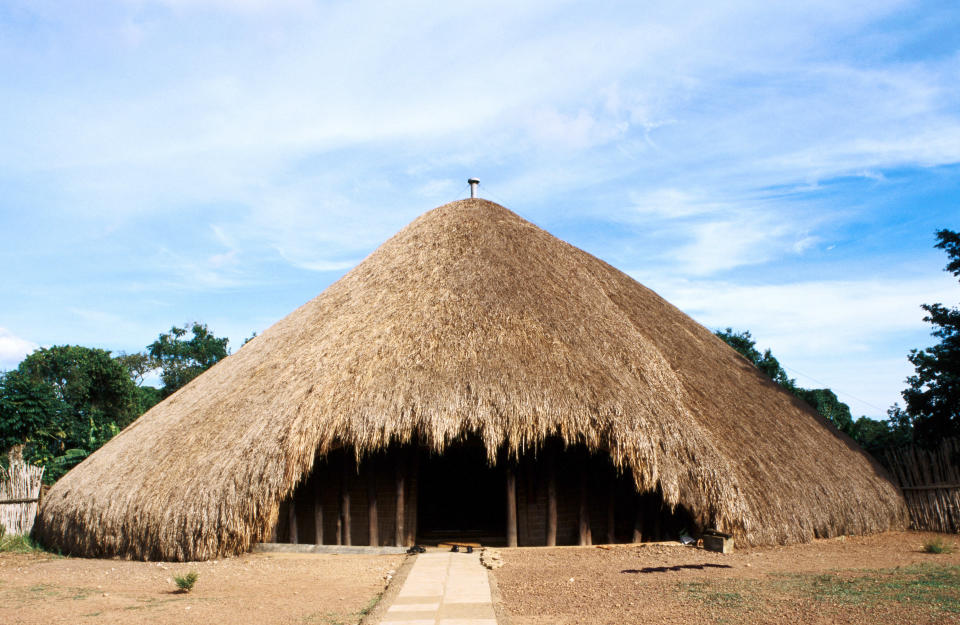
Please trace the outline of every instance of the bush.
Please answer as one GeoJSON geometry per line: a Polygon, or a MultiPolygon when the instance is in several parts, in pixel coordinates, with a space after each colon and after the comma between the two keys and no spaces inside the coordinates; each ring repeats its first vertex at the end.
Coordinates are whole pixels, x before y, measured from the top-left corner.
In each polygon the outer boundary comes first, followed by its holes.
{"type": "Polygon", "coordinates": [[[924,550],[926,553],[943,554],[949,554],[953,552],[954,548],[954,544],[946,541],[939,537],[937,537],[924,543],[924,550]]]}
{"type": "Polygon", "coordinates": [[[199,576],[197,572],[192,571],[180,576],[174,576],[173,578],[178,588],[178,592],[186,593],[191,591],[199,576]]]}

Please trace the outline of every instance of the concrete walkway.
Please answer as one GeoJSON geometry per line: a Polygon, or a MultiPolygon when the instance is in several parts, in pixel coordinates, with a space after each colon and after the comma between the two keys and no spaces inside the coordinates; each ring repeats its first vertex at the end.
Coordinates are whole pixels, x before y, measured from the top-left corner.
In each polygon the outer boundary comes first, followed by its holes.
{"type": "Polygon", "coordinates": [[[419,554],[397,596],[382,618],[381,625],[496,625],[496,621],[487,571],[479,562],[479,553],[468,554],[464,553],[442,552],[419,554]]]}

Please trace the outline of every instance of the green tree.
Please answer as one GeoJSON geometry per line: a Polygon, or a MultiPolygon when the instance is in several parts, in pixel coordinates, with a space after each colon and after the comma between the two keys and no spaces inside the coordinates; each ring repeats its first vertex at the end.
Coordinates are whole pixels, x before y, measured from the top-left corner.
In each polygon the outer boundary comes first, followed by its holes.
{"type": "Polygon", "coordinates": [[[158,368],[158,364],[147,352],[137,352],[130,354],[125,352],[121,352],[113,358],[126,367],[133,382],[138,386],[143,384],[146,376],[158,368]]]}
{"type": "Polygon", "coordinates": [[[817,410],[819,414],[831,422],[840,430],[855,438],[853,429],[854,423],[849,406],[840,400],[832,390],[824,388],[820,389],[808,389],[795,387],[791,390],[796,396],[805,401],[817,410]]]}
{"type": "Polygon", "coordinates": [[[25,443],[24,455],[29,461],[46,466],[45,480],[53,481],[91,452],[98,448],[139,415],[139,404],[137,391],[125,368],[104,350],[68,345],[39,349],[22,361],[17,369],[4,374],[0,383],[0,429],[4,451],[14,444],[25,443]]]}
{"type": "Polygon", "coordinates": [[[31,379],[18,370],[0,374],[0,453],[5,452],[15,445],[35,443],[51,425],[59,423],[64,416],[70,412],[70,407],[58,397],[52,385],[31,379]]]}
{"type": "Polygon", "coordinates": [[[132,381],[136,384],[139,405],[138,413],[143,414],[164,398],[160,389],[144,384],[146,376],[158,368],[158,363],[147,352],[139,352],[130,354],[122,352],[114,358],[127,369],[132,381]]]}
{"type": "Polygon", "coordinates": [[[228,355],[228,338],[219,338],[213,335],[206,325],[194,322],[180,327],[172,327],[170,331],[159,336],[158,340],[148,346],[148,354],[159,364],[163,386],[161,392],[164,399],[184,386],[201,373],[228,355]],[[189,332],[191,337],[186,338],[189,332]]]}
{"type": "Polygon", "coordinates": [[[736,332],[729,327],[724,330],[715,332],[715,334],[762,371],[775,382],[787,389],[793,391],[796,387],[794,380],[789,377],[779,362],[772,354],[771,350],[767,349],[762,353],[757,349],[750,331],[736,332]]]}
{"type": "Polygon", "coordinates": [[[852,436],[854,422],[848,405],[840,401],[834,392],[829,389],[807,389],[800,387],[788,375],[769,348],[762,353],[756,348],[754,339],[749,331],[736,332],[730,327],[714,333],[779,385],[814,408],[821,415],[842,431],[852,436]]]}
{"type": "MultiPolygon", "coordinates": [[[[934,444],[944,437],[960,435],[960,308],[952,308],[936,303],[921,306],[928,313],[924,320],[935,327],[931,334],[940,339],[939,343],[923,350],[912,350],[908,358],[915,368],[915,374],[907,378],[908,388],[901,393],[906,403],[905,411],[914,422],[916,441],[922,444],[934,444]]],[[[960,278],[960,233],[944,229],[936,233],[938,241],[935,247],[946,251],[949,261],[945,270],[960,278]]]]}
{"type": "Polygon", "coordinates": [[[913,430],[912,421],[899,406],[895,405],[887,411],[888,421],[879,421],[862,416],[853,423],[851,430],[851,435],[864,449],[875,454],[883,449],[899,447],[910,444],[913,439],[913,430]]]}

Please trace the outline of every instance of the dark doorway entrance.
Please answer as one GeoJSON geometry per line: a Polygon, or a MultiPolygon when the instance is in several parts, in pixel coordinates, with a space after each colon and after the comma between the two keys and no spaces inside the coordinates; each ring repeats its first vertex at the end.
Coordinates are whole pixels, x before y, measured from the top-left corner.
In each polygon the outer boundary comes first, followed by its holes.
{"type": "Polygon", "coordinates": [[[450,541],[478,542],[482,544],[505,544],[506,520],[506,496],[505,473],[501,466],[492,467],[487,463],[486,451],[479,438],[470,438],[463,442],[449,446],[442,455],[428,454],[422,457],[419,465],[418,496],[418,542],[428,544],[450,541]]]}

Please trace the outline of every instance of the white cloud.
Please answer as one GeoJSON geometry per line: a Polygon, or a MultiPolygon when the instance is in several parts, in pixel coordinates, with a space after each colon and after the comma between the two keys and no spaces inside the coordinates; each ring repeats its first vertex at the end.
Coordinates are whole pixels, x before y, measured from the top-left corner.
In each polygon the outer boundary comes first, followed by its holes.
{"type": "MultiPolygon", "coordinates": [[[[908,283],[814,282],[755,288],[732,284],[707,285],[699,279],[742,267],[767,276],[765,263],[806,257],[832,242],[831,229],[870,210],[812,200],[837,177],[863,177],[898,191],[892,169],[960,163],[960,56],[938,52],[902,60],[940,16],[934,10],[921,22],[901,22],[912,3],[900,0],[782,3],[748,1],[611,3],[485,2],[399,4],[245,0],[135,0],[102,4],[11,1],[20,21],[0,22],[0,165],[5,190],[0,215],[33,213],[52,223],[77,223],[78,231],[52,245],[66,249],[95,230],[107,258],[114,236],[154,242],[129,270],[140,273],[112,291],[128,290],[135,280],[148,298],[185,284],[194,291],[244,289],[281,265],[318,271],[345,270],[416,215],[463,192],[467,175],[482,178],[481,193],[533,218],[589,221],[605,231],[626,229],[663,276],[682,279],[674,295],[710,324],[743,323],[803,371],[805,349],[822,357],[831,342],[881,363],[869,334],[857,333],[856,293],[866,301],[864,323],[886,337],[920,326],[916,303],[935,300],[908,283]],[[209,233],[179,240],[156,225],[161,219],[209,233]],[[695,308],[700,297],[714,301],[711,308],[695,308]],[[891,300],[910,301],[909,315],[891,300]]],[[[58,257],[41,281],[51,289],[69,262],[58,257]]],[[[131,260],[112,256],[106,276],[131,260]]]]}
{"type": "Polygon", "coordinates": [[[770,194],[744,192],[738,197],[713,196],[701,191],[666,187],[631,193],[631,205],[611,217],[640,229],[652,237],[668,240],[672,243],[664,248],[662,259],[672,275],[705,276],[747,265],[757,265],[774,259],[803,254],[819,242],[821,238],[810,233],[820,227],[825,218],[812,214],[809,209],[770,194]]]}
{"type": "Polygon", "coordinates": [[[39,347],[37,344],[19,337],[15,335],[6,328],[0,327],[0,371],[12,369],[16,367],[23,358],[39,347]]]}
{"type": "Polygon", "coordinates": [[[857,351],[866,350],[896,333],[913,331],[922,326],[921,304],[956,299],[956,284],[947,275],[931,277],[915,277],[892,279],[816,281],[763,285],[748,285],[717,281],[687,281],[661,287],[668,300],[710,327],[732,326],[750,330],[785,350],[807,356],[828,354],[840,344],[857,351]]]}
{"type": "Polygon", "coordinates": [[[930,344],[929,326],[923,325],[921,303],[956,301],[956,283],[948,275],[933,277],[906,276],[889,279],[814,281],[764,285],[750,285],[716,281],[679,281],[648,285],[673,304],[713,330],[730,327],[738,331],[749,330],[760,348],[769,348],[800,384],[809,387],[825,384],[834,390],[858,412],[879,418],[887,407],[897,401],[911,367],[906,359],[909,350],[930,344]]]}

